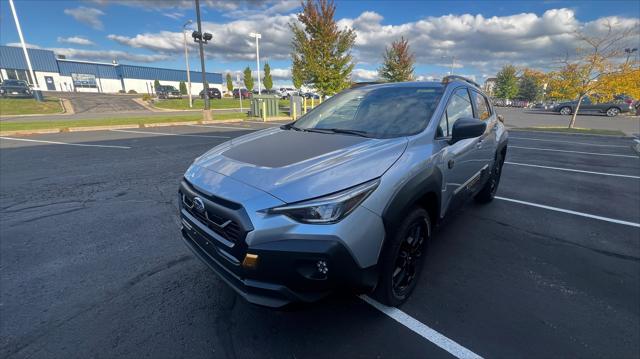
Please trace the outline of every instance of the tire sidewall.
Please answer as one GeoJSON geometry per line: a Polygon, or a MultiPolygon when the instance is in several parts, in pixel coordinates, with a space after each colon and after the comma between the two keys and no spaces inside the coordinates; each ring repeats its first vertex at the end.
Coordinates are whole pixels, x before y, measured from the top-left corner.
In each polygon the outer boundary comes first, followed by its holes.
{"type": "Polygon", "coordinates": [[[408,212],[406,217],[393,233],[391,239],[384,248],[383,257],[379,281],[376,291],[376,297],[387,305],[394,306],[402,304],[411,294],[415,288],[418,282],[426,260],[428,244],[431,238],[432,232],[431,222],[428,212],[424,209],[420,207],[414,207],[408,212]],[[397,296],[393,289],[393,284],[392,275],[395,268],[395,263],[399,253],[401,245],[413,223],[424,220],[427,225],[427,232],[426,237],[422,246],[422,255],[416,266],[416,274],[412,282],[405,291],[402,296],[397,296]]]}

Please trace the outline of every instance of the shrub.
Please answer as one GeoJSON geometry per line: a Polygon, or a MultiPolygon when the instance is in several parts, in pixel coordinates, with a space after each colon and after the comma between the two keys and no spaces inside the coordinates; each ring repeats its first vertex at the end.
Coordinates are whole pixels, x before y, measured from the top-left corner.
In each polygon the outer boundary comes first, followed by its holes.
{"type": "Polygon", "coordinates": [[[128,93],[131,94],[137,94],[137,91],[136,91],[132,89],[133,90],[129,90],[128,93]]]}
{"type": "Polygon", "coordinates": [[[123,90],[119,90],[118,93],[124,94],[126,92],[123,90]]]}
{"type": "Polygon", "coordinates": [[[149,101],[151,100],[151,96],[148,94],[143,94],[142,99],[144,101],[149,101]]]}

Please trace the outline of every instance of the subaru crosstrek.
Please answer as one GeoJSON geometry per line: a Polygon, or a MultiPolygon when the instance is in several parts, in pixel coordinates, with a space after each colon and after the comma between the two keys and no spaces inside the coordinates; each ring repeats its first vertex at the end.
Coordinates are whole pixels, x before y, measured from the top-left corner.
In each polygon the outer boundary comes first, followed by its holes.
{"type": "Polygon", "coordinates": [[[242,136],[217,146],[195,160],[185,174],[179,189],[180,212],[183,237],[190,249],[247,301],[275,308],[296,301],[314,301],[339,288],[373,293],[377,298],[388,305],[398,305],[405,301],[414,288],[426,259],[426,249],[435,225],[469,198],[485,203],[492,200],[498,185],[507,148],[507,133],[501,117],[496,114],[488,98],[474,82],[460,77],[448,77],[442,82],[412,82],[369,85],[345,91],[329,99],[294,122],[242,136]]]}

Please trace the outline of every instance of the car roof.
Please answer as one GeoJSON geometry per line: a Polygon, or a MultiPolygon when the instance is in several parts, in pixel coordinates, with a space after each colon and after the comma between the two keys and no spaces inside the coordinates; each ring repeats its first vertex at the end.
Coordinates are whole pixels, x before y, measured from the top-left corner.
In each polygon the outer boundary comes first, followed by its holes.
{"type": "Polygon", "coordinates": [[[387,83],[369,84],[357,87],[355,88],[364,89],[391,88],[445,88],[446,86],[457,85],[462,85],[476,89],[481,91],[481,89],[466,81],[454,79],[444,84],[442,82],[430,81],[420,81],[398,82],[387,83]]]}

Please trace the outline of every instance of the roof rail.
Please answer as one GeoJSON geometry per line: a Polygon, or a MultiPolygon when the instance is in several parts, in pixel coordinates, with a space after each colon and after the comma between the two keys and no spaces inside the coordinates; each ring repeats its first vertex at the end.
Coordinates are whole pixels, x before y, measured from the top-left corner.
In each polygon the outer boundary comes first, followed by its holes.
{"type": "Polygon", "coordinates": [[[471,84],[477,87],[478,88],[482,88],[479,84],[472,80],[462,76],[456,75],[448,75],[443,78],[442,81],[443,84],[446,84],[452,81],[456,80],[460,80],[471,84]]]}

